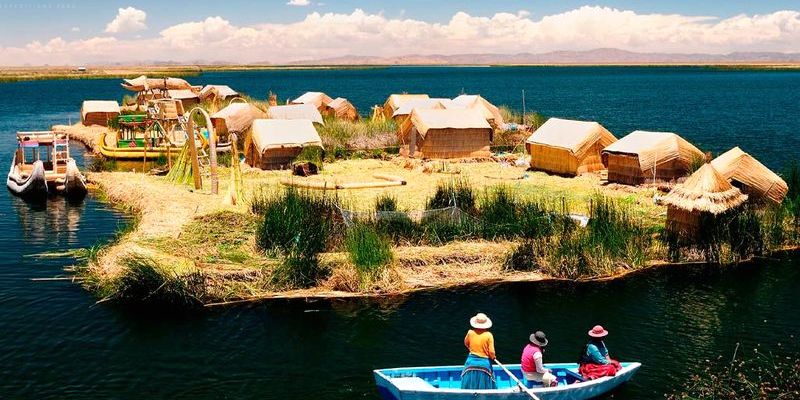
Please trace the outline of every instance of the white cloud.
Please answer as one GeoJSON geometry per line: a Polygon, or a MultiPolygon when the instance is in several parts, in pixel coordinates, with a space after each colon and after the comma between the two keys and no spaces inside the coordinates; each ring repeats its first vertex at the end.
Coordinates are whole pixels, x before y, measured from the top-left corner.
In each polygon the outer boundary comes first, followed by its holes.
{"type": "Polygon", "coordinates": [[[76,26],[70,29],[71,32],[80,32],[80,28],[76,26]]]}
{"type": "MultiPolygon", "coordinates": [[[[67,41],[60,38],[33,42],[26,46],[0,48],[0,64],[83,63],[101,60],[107,62],[133,62],[143,60],[166,60],[185,61],[198,60],[238,62],[270,61],[275,63],[349,55],[396,56],[412,54],[441,54],[543,52],[557,50],[585,50],[603,47],[610,47],[642,52],[721,53],[748,51],[800,52],[800,11],[781,11],[760,15],[739,15],[724,19],[705,16],[690,16],[675,14],[639,14],[634,11],[585,6],[565,12],[534,19],[528,11],[480,16],[459,12],[443,23],[434,23],[402,17],[391,18],[357,9],[348,14],[311,12],[300,21],[285,23],[268,23],[250,26],[238,26],[219,16],[212,16],[200,21],[178,23],[160,31],[157,37],[117,39],[106,37],[67,41]]],[[[139,23],[144,26],[143,11],[139,23]]]]}
{"type": "Polygon", "coordinates": [[[110,33],[125,33],[134,32],[146,29],[146,13],[142,10],[137,9],[133,7],[129,7],[125,8],[119,8],[116,17],[110,22],[106,26],[105,32],[110,33]]]}
{"type": "Polygon", "coordinates": [[[310,5],[310,1],[308,0],[290,0],[285,4],[292,6],[306,6],[310,5]]]}

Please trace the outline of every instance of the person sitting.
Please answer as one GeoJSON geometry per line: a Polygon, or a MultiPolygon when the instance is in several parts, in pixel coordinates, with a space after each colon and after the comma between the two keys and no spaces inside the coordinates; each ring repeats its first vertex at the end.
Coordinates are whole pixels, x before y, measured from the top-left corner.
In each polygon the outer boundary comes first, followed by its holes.
{"type": "Polygon", "coordinates": [[[541,386],[548,387],[557,385],[556,378],[549,369],[543,367],[543,352],[548,343],[545,333],[538,331],[529,336],[529,342],[523,350],[521,360],[521,368],[528,387],[541,386]]]}
{"type": "Polygon", "coordinates": [[[603,339],[609,333],[601,325],[597,325],[588,332],[590,339],[581,353],[579,361],[579,373],[587,380],[595,379],[606,376],[615,376],[618,371],[622,368],[619,362],[611,358],[603,339]]]}
{"type": "Polygon", "coordinates": [[[461,376],[461,389],[495,389],[496,387],[492,364],[496,356],[494,344],[494,339],[492,333],[488,331],[492,326],[492,321],[484,313],[479,313],[470,319],[471,328],[463,341],[469,352],[461,376]]]}

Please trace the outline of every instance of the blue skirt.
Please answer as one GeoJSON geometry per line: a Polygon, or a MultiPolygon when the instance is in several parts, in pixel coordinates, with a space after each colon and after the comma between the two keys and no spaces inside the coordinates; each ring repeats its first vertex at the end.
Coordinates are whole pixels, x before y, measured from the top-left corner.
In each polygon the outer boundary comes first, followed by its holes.
{"type": "Polygon", "coordinates": [[[474,390],[479,389],[497,389],[492,370],[491,361],[487,358],[477,356],[473,354],[468,354],[461,377],[461,388],[474,390]]]}

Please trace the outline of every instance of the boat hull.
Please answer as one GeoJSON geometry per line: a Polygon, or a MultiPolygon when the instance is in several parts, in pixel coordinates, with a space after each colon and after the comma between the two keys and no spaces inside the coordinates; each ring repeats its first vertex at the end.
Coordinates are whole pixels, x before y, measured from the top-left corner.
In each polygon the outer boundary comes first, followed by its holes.
{"type": "Polygon", "coordinates": [[[7,186],[10,192],[20,197],[27,199],[35,200],[46,199],[48,192],[48,188],[45,173],[45,169],[42,161],[37,161],[33,164],[33,168],[30,174],[23,177],[16,166],[16,156],[15,156],[10,169],[7,179],[7,186]]]}
{"type": "Polygon", "coordinates": [[[87,193],[87,188],[85,178],[77,166],[75,160],[69,159],[66,164],[66,169],[63,187],[63,195],[70,199],[81,199],[85,197],[87,193]]]}
{"type": "MultiPolygon", "coordinates": [[[[528,394],[520,390],[507,374],[498,368],[494,368],[498,389],[490,390],[472,390],[460,389],[460,375],[462,366],[406,368],[375,370],[374,375],[381,399],[389,400],[531,400],[528,394]]],[[[542,400],[582,400],[595,398],[611,391],[630,380],[641,365],[637,363],[622,363],[623,368],[615,377],[605,377],[595,380],[570,383],[548,388],[538,387],[530,390],[542,400]]],[[[555,371],[563,372],[571,377],[577,375],[578,364],[546,364],[545,366],[555,371]]],[[[508,365],[508,367],[517,377],[521,377],[520,365],[508,365]]]]}

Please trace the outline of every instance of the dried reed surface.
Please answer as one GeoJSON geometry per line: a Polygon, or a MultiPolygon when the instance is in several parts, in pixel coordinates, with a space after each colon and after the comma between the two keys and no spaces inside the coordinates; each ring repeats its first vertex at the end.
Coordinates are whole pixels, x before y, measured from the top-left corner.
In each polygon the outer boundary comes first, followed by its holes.
{"type": "MultiPolygon", "coordinates": [[[[187,276],[196,280],[200,273],[206,284],[201,301],[205,303],[278,296],[358,296],[384,294],[397,294],[420,289],[506,280],[540,280],[548,277],[538,272],[509,271],[504,268],[505,258],[513,248],[513,242],[489,241],[450,242],[442,246],[397,246],[389,267],[366,286],[361,285],[357,271],[346,253],[322,253],[319,263],[330,271],[310,289],[284,290],[276,287],[268,278],[281,261],[259,251],[255,243],[255,216],[249,212],[247,204],[223,205],[223,195],[209,195],[210,182],[204,178],[204,188],[199,191],[167,182],[165,178],[126,172],[103,172],[89,174],[90,181],[97,184],[111,202],[125,207],[139,215],[139,222],[129,233],[100,251],[88,271],[100,285],[112,281],[121,274],[132,259],[149,259],[174,275],[187,276]]],[[[407,160],[398,158],[393,160],[349,160],[326,164],[320,175],[307,178],[291,177],[290,171],[265,171],[243,168],[245,198],[252,198],[257,187],[282,191],[279,181],[286,178],[305,181],[357,182],[374,180],[373,173],[382,173],[401,176],[408,182],[406,186],[337,191],[331,193],[343,207],[362,211],[373,210],[377,199],[387,195],[395,198],[399,210],[424,210],[427,201],[434,193],[439,182],[450,179],[468,179],[477,190],[498,184],[497,177],[518,178],[508,187],[522,198],[566,198],[571,212],[588,213],[588,200],[598,192],[628,204],[638,218],[650,224],[664,226],[664,208],[653,204],[651,190],[618,191],[604,187],[597,175],[586,175],[569,179],[490,162],[474,163],[454,163],[438,169],[448,173],[424,172],[433,170],[419,163],[406,169],[407,160]]],[[[222,178],[219,193],[226,193],[230,182],[222,178]]],[[[229,176],[227,168],[221,167],[219,177],[229,176]]]]}
{"type": "Polygon", "coordinates": [[[51,129],[58,132],[68,133],[71,140],[75,140],[82,143],[95,154],[100,154],[100,141],[102,134],[109,131],[108,127],[96,125],[89,126],[85,126],[78,121],[78,122],[72,125],[54,125],[51,129]]]}

